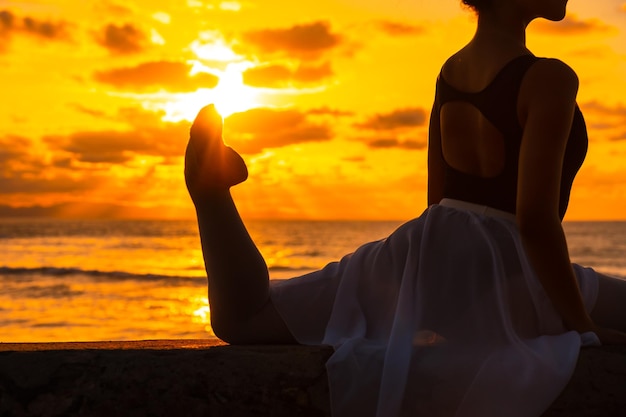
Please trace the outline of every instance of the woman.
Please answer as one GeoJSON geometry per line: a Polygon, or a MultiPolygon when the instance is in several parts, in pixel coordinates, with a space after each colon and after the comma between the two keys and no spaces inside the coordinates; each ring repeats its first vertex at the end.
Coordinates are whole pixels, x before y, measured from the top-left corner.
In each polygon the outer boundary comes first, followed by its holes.
{"type": "Polygon", "coordinates": [[[185,167],[187,186],[196,207],[209,284],[213,331],[230,343],[298,343],[333,345],[335,352],[327,364],[331,393],[333,415],[539,416],[557,396],[571,376],[582,344],[626,344],[626,283],[571,264],[561,224],[567,206],[571,184],[586,152],[587,139],[584,121],[575,101],[578,85],[576,74],[560,60],[535,58],[525,45],[525,28],[536,17],[559,21],[565,16],[566,0],[463,0],[479,14],[475,37],[443,65],[431,116],[428,159],[428,209],[418,218],[405,224],[385,240],[364,245],[355,252],[315,273],[269,286],[267,267],[243,226],[229,193],[229,187],[247,179],[247,172],[241,157],[221,142],[221,120],[211,105],[201,111],[192,127],[185,167]]]}

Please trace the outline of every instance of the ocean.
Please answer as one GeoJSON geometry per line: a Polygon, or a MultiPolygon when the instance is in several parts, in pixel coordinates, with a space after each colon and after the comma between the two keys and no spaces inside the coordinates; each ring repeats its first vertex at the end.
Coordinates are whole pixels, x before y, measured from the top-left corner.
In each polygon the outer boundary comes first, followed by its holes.
{"type": "MultiPolygon", "coordinates": [[[[30,219],[0,219],[0,342],[32,342],[207,338],[215,337],[211,329],[205,273],[196,224],[192,221],[147,221],[30,219]]],[[[286,279],[318,269],[352,251],[363,243],[383,238],[400,225],[399,221],[247,221],[248,230],[266,259],[272,279],[286,279]]],[[[626,277],[626,222],[565,222],[564,227],[568,240],[572,260],[611,275],[626,277]]]]}

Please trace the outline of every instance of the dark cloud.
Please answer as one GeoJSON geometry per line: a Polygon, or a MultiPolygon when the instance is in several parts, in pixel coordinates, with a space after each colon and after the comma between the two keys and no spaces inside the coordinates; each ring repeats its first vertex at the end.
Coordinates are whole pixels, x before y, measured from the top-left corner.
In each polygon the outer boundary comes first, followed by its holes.
{"type": "Polygon", "coordinates": [[[42,156],[33,152],[35,145],[31,139],[14,135],[0,137],[0,194],[24,193],[29,194],[38,193],[69,192],[88,189],[93,186],[93,181],[84,181],[76,178],[68,172],[51,172],[51,167],[42,156]]]}
{"type": "Polygon", "coordinates": [[[331,139],[332,133],[330,127],[324,124],[317,124],[307,120],[307,114],[293,109],[287,110],[276,110],[265,108],[258,108],[243,112],[234,114],[225,119],[225,135],[227,143],[240,152],[246,154],[258,153],[265,149],[281,147],[300,143],[326,141],[331,139]]]}
{"type": "Polygon", "coordinates": [[[141,30],[130,24],[119,25],[113,24],[109,24],[103,28],[100,33],[96,35],[96,39],[99,44],[108,49],[111,53],[120,54],[128,54],[140,52],[144,49],[147,43],[147,36],[141,30]]]}
{"type": "Polygon", "coordinates": [[[588,127],[596,131],[590,135],[590,140],[598,140],[607,139],[610,141],[621,141],[626,139],[626,130],[624,130],[626,126],[626,106],[621,104],[610,106],[598,101],[591,101],[581,104],[580,106],[585,115],[588,127]]]}
{"type": "Polygon", "coordinates": [[[593,18],[584,20],[580,19],[575,15],[567,15],[563,20],[557,23],[544,20],[539,20],[533,24],[533,28],[541,32],[550,34],[563,35],[587,34],[592,33],[604,33],[616,29],[598,19],[593,18]]]}
{"type": "Polygon", "coordinates": [[[43,138],[51,147],[59,149],[72,154],[81,162],[98,163],[112,163],[117,164],[125,162],[133,158],[131,152],[143,152],[149,149],[147,138],[143,132],[92,131],[74,133],[68,136],[47,136],[43,138]]]}
{"type": "Polygon", "coordinates": [[[102,118],[106,117],[106,113],[102,111],[89,108],[81,104],[77,103],[70,103],[72,104],[68,104],[68,107],[72,108],[81,113],[83,113],[92,116],[96,118],[102,118]]]}
{"type": "Polygon", "coordinates": [[[321,21],[308,24],[296,25],[290,28],[284,29],[268,29],[248,32],[243,35],[244,46],[252,48],[255,51],[268,55],[273,55],[280,54],[292,57],[305,58],[315,58],[341,44],[342,40],[341,36],[331,32],[330,23],[321,21]]]}
{"type": "Polygon", "coordinates": [[[17,19],[10,11],[6,10],[2,10],[0,13],[0,35],[5,36],[12,31],[17,29],[17,19]]]}
{"type": "Polygon", "coordinates": [[[69,29],[69,23],[61,21],[56,22],[47,20],[42,20],[28,16],[21,17],[8,10],[0,10],[0,43],[0,49],[5,48],[12,35],[17,34],[33,37],[42,40],[57,40],[66,41],[70,40],[69,29]]]}
{"type": "Polygon", "coordinates": [[[133,15],[133,12],[131,8],[118,2],[105,0],[101,0],[95,3],[93,7],[96,13],[103,14],[107,16],[129,17],[133,15]]]}
{"type": "Polygon", "coordinates": [[[315,83],[327,78],[333,75],[333,72],[330,63],[327,62],[318,66],[314,66],[300,65],[294,73],[294,81],[307,84],[310,83],[315,83]]]}
{"type": "Polygon", "coordinates": [[[92,189],[96,185],[93,180],[76,179],[75,176],[67,174],[56,174],[54,178],[40,177],[35,178],[28,176],[24,176],[17,174],[9,176],[1,176],[2,187],[0,187],[0,194],[22,194],[62,193],[82,191],[92,189]]]}
{"type": "Polygon", "coordinates": [[[182,92],[188,92],[197,90],[199,88],[212,88],[216,86],[219,80],[217,76],[207,73],[198,73],[193,76],[189,75],[192,66],[183,62],[163,61],[142,63],[134,67],[119,68],[95,73],[94,79],[100,82],[108,84],[121,89],[127,88],[143,90],[153,90],[164,89],[169,91],[182,92]]]}
{"type": "Polygon", "coordinates": [[[292,69],[286,66],[277,64],[275,65],[267,65],[253,68],[246,70],[243,74],[243,80],[245,84],[256,87],[281,88],[302,85],[315,84],[333,75],[333,72],[328,62],[317,66],[299,65],[296,69],[292,69]]]}
{"type": "Polygon", "coordinates": [[[626,105],[608,106],[603,103],[596,101],[591,101],[581,104],[582,110],[586,113],[591,113],[598,114],[604,117],[609,117],[624,118],[626,122],[626,105]]]}
{"type": "MultiPolygon", "coordinates": [[[[118,164],[123,163],[138,155],[160,156],[165,159],[181,161],[189,131],[189,122],[166,123],[161,120],[163,114],[150,112],[137,108],[130,108],[119,111],[115,118],[120,122],[128,125],[128,129],[123,131],[82,131],[67,135],[45,136],[41,142],[18,136],[0,136],[0,194],[40,194],[81,192],[95,189],[114,180],[108,174],[108,164],[118,164]]],[[[148,182],[151,178],[149,173],[144,176],[148,182]]],[[[102,116],[108,119],[114,116],[102,116]]]]}
{"type": "Polygon", "coordinates": [[[424,28],[420,26],[399,22],[390,21],[378,21],[377,24],[378,28],[388,35],[395,36],[409,36],[416,35],[424,33],[424,28]]]}
{"type": "Polygon", "coordinates": [[[77,132],[63,136],[46,136],[42,139],[51,149],[68,153],[76,160],[89,163],[110,163],[117,164],[129,161],[136,155],[147,155],[169,157],[182,155],[190,124],[186,122],[172,123],[164,122],[160,119],[163,114],[134,109],[124,109],[119,112],[117,119],[128,124],[130,128],[124,131],[107,130],[103,131],[98,130],[77,132]]]}
{"type": "Polygon", "coordinates": [[[356,124],[355,126],[362,129],[379,130],[390,130],[402,128],[410,128],[424,125],[427,120],[428,114],[424,109],[418,108],[407,108],[403,109],[399,109],[387,114],[377,114],[371,117],[365,122],[356,124]]]}
{"type": "Polygon", "coordinates": [[[25,17],[23,20],[23,31],[38,37],[50,39],[67,39],[66,24],[62,22],[58,23],[47,21],[40,21],[30,17],[25,17]]]}
{"type": "Polygon", "coordinates": [[[31,141],[27,138],[15,135],[8,135],[0,138],[0,170],[6,167],[7,162],[27,156],[32,145],[31,141]]]}
{"type": "Polygon", "coordinates": [[[371,148],[375,148],[379,149],[384,148],[398,148],[412,150],[418,150],[425,149],[427,145],[426,141],[408,140],[400,140],[396,138],[382,138],[370,141],[366,144],[371,148]]]}
{"type": "Polygon", "coordinates": [[[613,142],[626,141],[626,130],[623,131],[610,137],[609,140],[613,142]]]}
{"type": "Polygon", "coordinates": [[[307,113],[313,115],[326,115],[338,117],[343,116],[353,116],[354,112],[336,109],[334,109],[324,106],[326,107],[322,107],[309,110],[308,111],[307,113]]]}
{"type": "Polygon", "coordinates": [[[363,156],[351,156],[349,157],[345,157],[340,160],[342,160],[348,162],[361,163],[366,161],[366,158],[363,156]]]}
{"type": "Polygon", "coordinates": [[[32,140],[25,137],[14,135],[0,136],[0,189],[5,190],[9,188],[14,181],[18,181],[21,178],[26,178],[32,180],[45,176],[48,166],[42,154],[33,151],[38,148],[36,143],[32,140]]]}

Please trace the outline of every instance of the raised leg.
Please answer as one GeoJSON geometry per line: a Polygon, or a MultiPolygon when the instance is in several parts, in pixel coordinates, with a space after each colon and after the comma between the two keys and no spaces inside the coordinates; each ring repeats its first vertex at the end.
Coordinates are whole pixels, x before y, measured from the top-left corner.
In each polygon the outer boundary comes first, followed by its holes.
{"type": "Polygon", "coordinates": [[[266,263],[250,237],[240,217],[229,191],[229,187],[246,179],[247,171],[242,158],[232,149],[224,145],[221,137],[222,127],[221,118],[211,105],[200,111],[192,127],[185,159],[185,174],[187,186],[195,206],[208,281],[212,327],[217,336],[230,343],[289,343],[294,341],[284,322],[274,308],[269,297],[269,277],[266,263]]]}

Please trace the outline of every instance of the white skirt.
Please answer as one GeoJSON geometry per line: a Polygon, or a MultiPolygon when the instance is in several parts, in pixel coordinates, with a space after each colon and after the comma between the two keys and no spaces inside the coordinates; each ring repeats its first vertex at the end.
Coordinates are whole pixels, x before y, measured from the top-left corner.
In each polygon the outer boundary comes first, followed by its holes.
{"type": "MultiPolygon", "coordinates": [[[[513,215],[489,208],[454,200],[444,200],[439,204],[431,206],[419,217],[401,226],[386,239],[366,244],[353,253],[319,271],[289,280],[272,282],[271,297],[278,311],[297,340],[302,344],[334,346],[335,351],[327,363],[332,415],[336,417],[454,416],[459,417],[521,417],[540,416],[560,393],[572,375],[583,340],[598,344],[594,334],[582,336],[565,328],[527,260],[513,215]]],[[[592,269],[573,265],[588,311],[594,307],[598,289],[598,278],[592,269]]]]}

